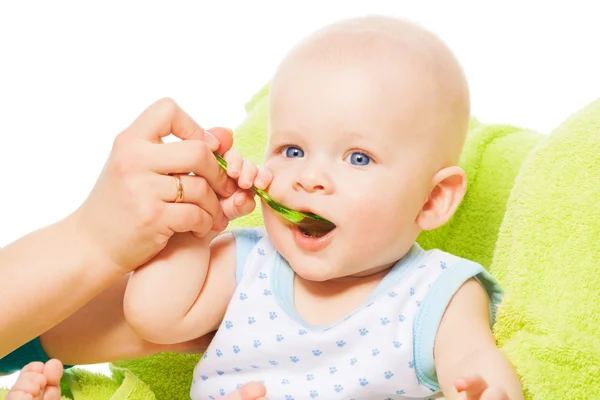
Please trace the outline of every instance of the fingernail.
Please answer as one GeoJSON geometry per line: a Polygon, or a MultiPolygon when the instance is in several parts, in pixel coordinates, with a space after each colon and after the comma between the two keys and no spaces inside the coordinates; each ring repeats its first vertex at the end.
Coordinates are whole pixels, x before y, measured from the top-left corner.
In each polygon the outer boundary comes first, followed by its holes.
{"type": "Polygon", "coordinates": [[[206,141],[211,149],[213,150],[217,150],[220,145],[220,141],[208,131],[205,131],[205,135],[206,141]]]}
{"type": "Polygon", "coordinates": [[[263,180],[257,177],[255,180],[255,186],[260,189],[264,189],[264,187],[265,185],[263,180]]]}
{"type": "Polygon", "coordinates": [[[229,128],[225,128],[233,137],[234,133],[233,130],[229,128]]]}

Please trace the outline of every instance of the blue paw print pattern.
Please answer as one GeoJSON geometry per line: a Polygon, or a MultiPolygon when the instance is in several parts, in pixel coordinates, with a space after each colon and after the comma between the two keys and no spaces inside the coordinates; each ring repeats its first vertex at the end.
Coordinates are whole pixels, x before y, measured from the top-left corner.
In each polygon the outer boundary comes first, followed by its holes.
{"type": "Polygon", "coordinates": [[[382,325],[386,325],[391,322],[390,321],[389,318],[385,317],[381,317],[383,318],[380,318],[380,321],[382,325]]]}
{"type": "Polygon", "coordinates": [[[285,400],[294,400],[294,397],[292,395],[288,394],[285,395],[285,400]]]}
{"type": "Polygon", "coordinates": [[[254,340],[253,345],[254,348],[257,348],[261,346],[261,341],[259,340],[254,340]]]}
{"type": "Polygon", "coordinates": [[[287,379],[282,379],[281,383],[282,385],[286,385],[289,384],[289,380],[287,379]]]}
{"type": "Polygon", "coordinates": [[[263,294],[264,296],[268,296],[272,295],[272,292],[270,290],[266,289],[265,288],[263,294]]]}
{"type": "Polygon", "coordinates": [[[426,267],[426,264],[422,264],[417,268],[422,269],[426,267]]]}
{"type": "Polygon", "coordinates": [[[209,397],[210,400],[215,400],[215,397],[211,395],[209,397]]]}
{"type": "Polygon", "coordinates": [[[224,373],[224,371],[216,370],[218,371],[216,371],[219,376],[222,376],[224,373]]]}
{"type": "Polygon", "coordinates": [[[335,384],[334,387],[334,391],[338,393],[342,392],[343,390],[343,386],[339,384],[335,384]]]}
{"type": "Polygon", "coordinates": [[[347,343],[343,340],[340,340],[336,342],[336,345],[341,348],[342,347],[347,343]]]}
{"type": "Polygon", "coordinates": [[[357,359],[355,358],[351,358],[350,360],[350,364],[353,365],[355,365],[357,363],[357,359]]]}
{"type": "Polygon", "coordinates": [[[393,298],[397,296],[397,293],[393,291],[391,292],[390,293],[389,291],[388,296],[393,298]]]}
{"type": "Polygon", "coordinates": [[[225,396],[226,393],[224,389],[222,387],[221,389],[220,387],[219,392],[221,396],[225,396]]]}
{"type": "Polygon", "coordinates": [[[264,272],[260,272],[259,275],[259,279],[266,279],[267,277],[267,276],[264,272]]]}
{"type": "Polygon", "coordinates": [[[408,362],[408,365],[410,369],[414,368],[414,360],[413,362],[412,360],[408,362]]]}
{"type": "Polygon", "coordinates": [[[280,334],[276,335],[276,341],[279,342],[283,341],[284,340],[284,336],[280,334]]]}
{"type": "Polygon", "coordinates": [[[371,307],[374,303],[375,302],[371,302],[367,304],[366,307],[371,307]]]}
{"type": "Polygon", "coordinates": [[[222,355],[222,351],[220,349],[216,349],[216,353],[217,357],[221,357],[222,355]]]}
{"type": "Polygon", "coordinates": [[[241,299],[242,301],[247,299],[248,298],[247,294],[243,293],[240,293],[239,297],[240,301],[241,299]]]}
{"type": "Polygon", "coordinates": [[[242,369],[238,367],[234,367],[236,368],[233,368],[235,372],[241,372],[242,370],[242,369]]]}
{"type": "Polygon", "coordinates": [[[240,350],[239,346],[235,345],[233,347],[233,351],[236,355],[237,354],[241,351],[240,350]]]}
{"type": "Polygon", "coordinates": [[[360,386],[364,387],[368,385],[369,383],[367,379],[365,378],[359,378],[359,382],[360,386]]]}
{"type": "Polygon", "coordinates": [[[290,356],[290,360],[294,363],[298,363],[300,361],[298,357],[296,356],[290,356]]]}
{"type": "Polygon", "coordinates": [[[278,365],[278,362],[274,360],[269,360],[269,362],[270,364],[276,366],[274,365],[278,365]]]}
{"type": "Polygon", "coordinates": [[[306,376],[306,380],[309,381],[315,380],[314,379],[314,375],[312,374],[307,374],[306,376]]]}
{"type": "Polygon", "coordinates": [[[399,315],[399,322],[403,322],[405,321],[405,317],[403,315],[399,315]]]}
{"type": "Polygon", "coordinates": [[[307,331],[303,329],[300,329],[298,332],[299,335],[302,336],[307,334],[307,331]]]}
{"type": "Polygon", "coordinates": [[[369,332],[366,328],[362,328],[358,330],[360,331],[359,332],[361,336],[366,336],[369,332]]]}
{"type": "Polygon", "coordinates": [[[420,307],[422,303],[421,301],[416,301],[417,308],[418,307],[420,307]]]}
{"type": "Polygon", "coordinates": [[[254,369],[258,369],[260,367],[257,365],[253,365],[255,364],[249,366],[254,369]]]}
{"type": "Polygon", "coordinates": [[[236,386],[236,389],[240,389],[242,386],[241,382],[240,384],[239,382],[236,386]]]}
{"type": "Polygon", "coordinates": [[[269,317],[271,320],[275,320],[277,317],[277,313],[275,312],[269,312],[269,317]]]}
{"type": "Polygon", "coordinates": [[[248,324],[251,325],[255,323],[256,321],[254,317],[248,317],[248,324]]]}
{"type": "Polygon", "coordinates": [[[311,390],[309,393],[310,398],[317,398],[318,396],[318,392],[314,390],[311,390]]]}
{"type": "Polygon", "coordinates": [[[226,329],[231,329],[233,327],[233,323],[232,322],[228,320],[229,321],[225,321],[225,325],[226,329]]]}
{"type": "Polygon", "coordinates": [[[208,380],[208,376],[204,375],[200,375],[202,376],[199,378],[203,379],[201,380],[204,381],[208,380]]]}
{"type": "Polygon", "coordinates": [[[331,374],[335,374],[337,372],[337,368],[335,367],[330,367],[329,369],[329,373],[331,374]]]}
{"type": "Polygon", "coordinates": [[[376,356],[380,354],[380,351],[376,348],[372,350],[372,356],[376,356]]]}
{"type": "Polygon", "coordinates": [[[390,371],[386,371],[384,374],[385,379],[390,379],[395,375],[390,371]]]}
{"type": "Polygon", "coordinates": [[[447,267],[446,263],[444,261],[440,261],[440,268],[443,270],[445,270],[447,267]]]}
{"type": "Polygon", "coordinates": [[[257,253],[262,256],[266,255],[265,254],[265,253],[264,249],[260,248],[257,248],[257,253]]]}
{"type": "Polygon", "coordinates": [[[405,393],[405,391],[403,390],[398,390],[397,389],[396,394],[400,395],[404,395],[405,393]]]}
{"type": "Polygon", "coordinates": [[[320,350],[313,350],[312,352],[314,356],[320,356],[322,353],[322,351],[320,350]]]}
{"type": "Polygon", "coordinates": [[[208,357],[208,353],[206,352],[205,352],[202,357],[204,359],[206,359],[208,357]]]}
{"type": "Polygon", "coordinates": [[[414,287],[411,287],[409,292],[410,296],[413,296],[415,294],[415,290],[414,287]]]}
{"type": "Polygon", "coordinates": [[[393,345],[395,348],[399,348],[403,345],[400,342],[396,341],[395,342],[394,340],[393,345]]]}

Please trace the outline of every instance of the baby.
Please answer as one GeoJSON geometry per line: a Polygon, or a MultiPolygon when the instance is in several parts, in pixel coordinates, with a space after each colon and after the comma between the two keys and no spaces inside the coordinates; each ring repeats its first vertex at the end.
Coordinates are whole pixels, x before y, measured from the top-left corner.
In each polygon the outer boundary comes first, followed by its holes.
{"type": "MultiPolygon", "coordinates": [[[[275,200],[297,210],[313,212],[336,224],[333,231],[315,235],[286,222],[268,207],[263,207],[265,229],[240,229],[201,238],[186,233],[174,237],[159,256],[132,274],[125,296],[124,308],[129,324],[142,338],[161,344],[185,342],[216,330],[216,335],[193,372],[191,399],[216,399],[228,394],[251,400],[268,396],[272,399],[406,399],[410,398],[521,399],[522,391],[514,369],[495,344],[491,328],[502,293],[496,281],[478,264],[438,250],[423,251],[415,242],[420,232],[446,224],[462,201],[466,186],[465,173],[457,166],[469,124],[470,105],[468,87],[462,69],[448,48],[435,35],[411,23],[386,17],[366,17],[338,22],[307,37],[284,58],[271,82],[268,137],[264,169],[259,170],[235,151],[227,152],[228,173],[245,190],[253,184],[268,191],[275,200]]],[[[242,211],[253,201],[249,191],[234,199],[242,211]]]]}
{"type": "Polygon", "coordinates": [[[233,151],[226,154],[230,176],[245,190],[253,183],[267,190],[274,199],[292,208],[317,214],[337,225],[327,234],[311,234],[283,220],[271,208],[263,207],[265,229],[244,229],[198,239],[189,233],[175,238],[157,259],[133,273],[125,295],[125,314],[134,330],[148,340],[163,344],[186,341],[217,329],[216,335],[194,371],[191,399],[216,399],[253,380],[264,384],[271,399],[389,399],[420,398],[518,399],[523,396],[514,368],[496,346],[490,326],[502,293],[494,279],[478,264],[438,250],[424,251],[414,242],[421,231],[434,229],[448,222],[463,198],[466,186],[465,174],[457,165],[466,136],[470,113],[469,94],[463,71],[448,48],[432,34],[415,25],[391,18],[367,17],[338,22],[309,36],[288,54],[277,69],[270,88],[269,130],[264,173],[233,151]]]}
{"type": "Polygon", "coordinates": [[[451,398],[516,399],[522,397],[519,381],[510,363],[496,347],[490,327],[502,293],[494,279],[478,264],[438,250],[424,251],[414,242],[421,231],[435,229],[449,220],[462,200],[466,186],[465,174],[457,165],[469,123],[469,94],[463,71],[447,47],[431,33],[412,24],[391,18],[365,17],[336,23],[309,36],[288,54],[277,69],[270,90],[269,130],[263,174],[233,151],[226,154],[230,176],[243,188],[267,186],[271,197],[292,208],[317,214],[337,225],[329,233],[313,235],[283,220],[271,208],[263,207],[265,229],[245,229],[198,239],[190,234],[178,236],[156,260],[133,273],[125,295],[125,314],[134,330],[150,341],[169,343],[186,341],[217,329],[216,335],[194,371],[191,398],[216,399],[253,380],[264,384],[271,399],[356,399],[451,398]]]}

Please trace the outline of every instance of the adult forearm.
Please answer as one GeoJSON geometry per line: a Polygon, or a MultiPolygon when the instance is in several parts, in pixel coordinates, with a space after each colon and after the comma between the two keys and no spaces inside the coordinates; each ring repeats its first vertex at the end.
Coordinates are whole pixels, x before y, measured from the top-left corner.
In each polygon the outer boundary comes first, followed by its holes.
{"type": "Polygon", "coordinates": [[[78,309],[99,293],[121,277],[123,273],[95,248],[95,244],[82,235],[76,217],[72,216],[55,224],[33,232],[23,237],[0,250],[0,281],[2,285],[0,292],[0,358],[59,323],[78,309]]]}

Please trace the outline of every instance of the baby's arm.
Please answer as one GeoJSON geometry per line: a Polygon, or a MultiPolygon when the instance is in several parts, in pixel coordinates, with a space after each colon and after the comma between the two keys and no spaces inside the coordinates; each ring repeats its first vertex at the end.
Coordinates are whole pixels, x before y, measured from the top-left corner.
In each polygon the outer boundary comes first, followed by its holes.
{"type": "Polygon", "coordinates": [[[124,317],[123,300],[129,274],[127,274],[79,310],[48,331],[41,335],[40,340],[42,346],[49,358],[57,358],[67,365],[91,364],[149,356],[161,352],[199,353],[203,352],[210,342],[212,335],[207,335],[187,342],[164,345],[150,342],[139,337],[131,328],[124,317]]]}
{"type": "Polygon", "coordinates": [[[474,279],[469,279],[453,297],[444,314],[435,339],[434,356],[438,380],[446,400],[458,398],[459,391],[463,393],[464,399],[478,399],[485,393],[485,399],[522,399],[523,395],[520,383],[514,368],[506,357],[496,346],[494,337],[490,327],[490,315],[489,300],[484,288],[474,279]]]}
{"type": "MultiPolygon", "coordinates": [[[[235,247],[235,239],[231,233],[222,233],[210,232],[207,236],[199,238],[189,233],[177,234],[171,238],[164,250],[147,264],[133,272],[126,290],[124,304],[125,317],[135,332],[141,337],[152,342],[164,344],[185,342],[202,336],[217,329],[224,315],[229,302],[236,288],[235,271],[236,260],[235,247]]],[[[246,191],[253,183],[263,188],[270,183],[271,175],[265,172],[260,173],[254,164],[242,160],[238,152],[230,151],[224,156],[228,163],[228,175],[238,180],[240,191],[221,203],[225,213],[231,219],[249,213],[255,206],[253,195],[246,191]]]]}

